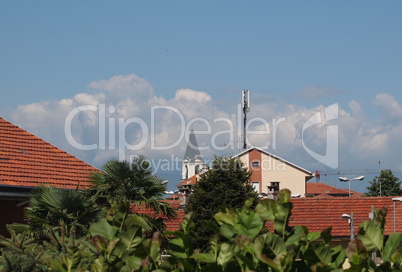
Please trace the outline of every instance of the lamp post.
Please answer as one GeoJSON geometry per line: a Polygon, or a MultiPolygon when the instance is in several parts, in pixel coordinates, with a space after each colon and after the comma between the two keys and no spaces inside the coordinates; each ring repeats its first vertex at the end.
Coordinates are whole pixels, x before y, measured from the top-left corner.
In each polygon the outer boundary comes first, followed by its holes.
{"type": "Polygon", "coordinates": [[[396,232],[396,210],[395,206],[396,206],[395,202],[397,201],[402,202],[402,197],[398,197],[396,198],[392,198],[393,203],[394,215],[394,232],[396,232]]]}
{"type": "MultiPolygon", "coordinates": [[[[349,198],[351,195],[350,190],[351,192],[350,186],[351,180],[345,177],[339,177],[339,180],[342,182],[347,182],[348,180],[349,184],[349,198]]],[[[360,176],[352,179],[353,180],[358,180],[362,181],[364,178],[364,176],[360,176]]]]}
{"type": "Polygon", "coordinates": [[[348,214],[343,214],[342,217],[343,219],[347,219],[350,225],[350,241],[351,241],[355,239],[354,228],[354,219],[353,212],[352,210],[350,215],[348,214]]]}

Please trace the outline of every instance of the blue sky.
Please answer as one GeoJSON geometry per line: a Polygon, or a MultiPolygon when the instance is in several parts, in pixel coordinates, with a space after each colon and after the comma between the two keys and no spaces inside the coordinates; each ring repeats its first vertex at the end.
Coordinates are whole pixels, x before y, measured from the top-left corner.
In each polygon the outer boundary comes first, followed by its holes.
{"type": "MultiPolygon", "coordinates": [[[[401,2],[355,1],[309,1],[287,2],[261,1],[80,1],[1,1],[0,6],[0,116],[18,125],[98,167],[104,159],[113,157],[114,153],[100,155],[94,151],[85,153],[71,147],[63,135],[63,124],[68,112],[59,109],[66,99],[72,99],[75,106],[83,105],[85,100],[73,98],[78,94],[85,94],[94,101],[119,107],[127,96],[114,93],[98,82],[113,79],[131,83],[131,98],[142,105],[176,105],[190,117],[203,116],[204,111],[210,112],[211,117],[236,115],[236,103],[240,102],[240,91],[245,88],[252,91],[252,108],[249,116],[269,119],[282,117],[292,121],[282,135],[296,135],[291,142],[278,143],[278,149],[270,151],[312,171],[326,167],[313,160],[300,146],[292,148],[287,146],[300,144],[300,126],[294,124],[304,121],[315,112],[338,102],[340,112],[339,127],[339,168],[376,168],[368,162],[382,160],[386,168],[402,167],[399,156],[401,150],[399,136],[402,131],[401,85],[402,81],[402,38],[400,34],[402,27],[401,2]],[[189,96],[205,99],[205,103],[192,107],[198,100],[190,100],[189,96]],[[178,95],[178,90],[189,90],[184,94],[178,95]]],[[[85,142],[96,129],[81,124],[81,140],[85,142]]],[[[150,157],[167,158],[169,153],[153,153],[145,149],[139,151],[150,157]]],[[[311,138],[311,145],[317,142],[317,150],[323,152],[323,140],[311,138]]],[[[149,120],[149,108],[144,107],[141,117],[149,120]]],[[[179,156],[185,145],[170,153],[179,156]]],[[[118,115],[128,118],[121,107],[118,115]]],[[[325,129],[311,133],[325,134],[325,129]]]]}

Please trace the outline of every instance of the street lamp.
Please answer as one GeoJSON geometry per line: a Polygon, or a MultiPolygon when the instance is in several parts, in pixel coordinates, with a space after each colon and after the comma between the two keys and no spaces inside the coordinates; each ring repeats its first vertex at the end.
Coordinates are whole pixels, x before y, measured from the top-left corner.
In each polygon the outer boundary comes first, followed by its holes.
{"type": "Polygon", "coordinates": [[[353,212],[352,210],[350,215],[348,214],[343,214],[342,217],[343,219],[347,219],[349,224],[350,224],[350,241],[354,240],[355,239],[354,228],[354,219],[353,212]]]}
{"type": "Polygon", "coordinates": [[[393,203],[394,215],[394,232],[396,232],[396,215],[395,202],[397,201],[402,202],[402,197],[398,197],[396,198],[392,198],[393,203]]]}
{"type": "MultiPolygon", "coordinates": [[[[349,181],[349,197],[351,196],[350,191],[350,185],[351,181],[350,179],[349,179],[345,177],[339,177],[339,179],[341,182],[345,182],[349,181]]],[[[353,180],[358,180],[362,181],[364,178],[364,176],[361,176],[357,177],[351,180],[353,180]]]]}

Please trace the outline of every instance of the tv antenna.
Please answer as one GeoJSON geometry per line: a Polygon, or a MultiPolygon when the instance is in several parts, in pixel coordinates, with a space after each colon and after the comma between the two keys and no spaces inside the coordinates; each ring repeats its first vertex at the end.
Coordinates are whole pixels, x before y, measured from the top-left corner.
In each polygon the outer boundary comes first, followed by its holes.
{"type": "Polygon", "coordinates": [[[250,91],[248,90],[244,90],[243,88],[242,93],[242,105],[244,122],[243,145],[243,149],[247,150],[247,142],[246,127],[247,119],[246,115],[250,110],[250,91]]]}

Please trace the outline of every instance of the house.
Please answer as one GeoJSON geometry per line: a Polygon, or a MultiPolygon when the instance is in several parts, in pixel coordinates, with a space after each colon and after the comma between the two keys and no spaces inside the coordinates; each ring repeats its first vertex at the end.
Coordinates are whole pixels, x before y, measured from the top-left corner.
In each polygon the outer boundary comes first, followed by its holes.
{"type": "MultiPolygon", "coordinates": [[[[252,147],[232,157],[238,158],[242,161],[245,167],[249,169],[251,173],[250,183],[261,196],[265,197],[276,198],[276,195],[279,190],[287,188],[295,195],[305,197],[306,195],[306,182],[310,179],[314,177],[313,173],[305,169],[257,147],[252,147]]],[[[181,183],[178,184],[180,203],[181,208],[184,208],[193,190],[192,188],[200,178],[202,174],[206,172],[207,168],[200,154],[195,136],[193,130],[189,135],[189,140],[184,157],[182,161],[182,176],[181,183]]]]}
{"type": "Polygon", "coordinates": [[[314,177],[313,173],[303,168],[257,147],[252,147],[234,156],[240,159],[252,174],[250,180],[251,183],[257,192],[264,196],[266,195],[274,197],[279,190],[284,189],[289,189],[292,193],[294,195],[305,197],[306,193],[306,182],[310,179],[314,177]]]}
{"type": "Polygon", "coordinates": [[[45,141],[9,122],[0,117],[0,235],[8,235],[6,224],[15,223],[22,223],[24,219],[23,214],[23,209],[27,206],[31,190],[36,187],[42,185],[49,185],[66,189],[75,189],[78,185],[86,188],[89,184],[88,179],[89,173],[99,170],[65,152],[45,141]]]}

